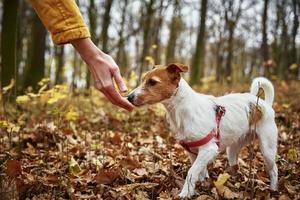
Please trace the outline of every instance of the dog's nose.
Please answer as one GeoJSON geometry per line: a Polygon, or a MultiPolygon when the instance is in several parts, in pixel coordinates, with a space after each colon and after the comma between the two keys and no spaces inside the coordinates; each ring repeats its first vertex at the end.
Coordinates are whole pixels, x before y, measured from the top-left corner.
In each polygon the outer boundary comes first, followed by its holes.
{"type": "Polygon", "coordinates": [[[132,93],[128,95],[127,98],[129,102],[133,103],[134,97],[135,97],[134,93],[132,93]]]}

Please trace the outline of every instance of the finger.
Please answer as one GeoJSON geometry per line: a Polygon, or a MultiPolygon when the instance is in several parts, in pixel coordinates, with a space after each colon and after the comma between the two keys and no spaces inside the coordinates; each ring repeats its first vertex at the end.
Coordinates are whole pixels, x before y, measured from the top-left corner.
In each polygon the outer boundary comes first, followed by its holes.
{"type": "Polygon", "coordinates": [[[111,86],[107,88],[106,91],[110,96],[117,104],[119,106],[129,111],[132,111],[133,107],[133,106],[127,99],[123,97],[117,92],[113,86],[111,86]]]}
{"type": "Polygon", "coordinates": [[[95,85],[96,89],[98,89],[102,94],[103,92],[103,94],[109,101],[115,105],[117,105],[117,103],[107,92],[103,86],[102,88],[102,84],[100,82],[96,82],[95,85]]]}
{"type": "Polygon", "coordinates": [[[121,92],[126,92],[127,90],[127,88],[120,73],[120,71],[118,67],[114,68],[113,67],[112,74],[112,75],[117,85],[121,92]]]}

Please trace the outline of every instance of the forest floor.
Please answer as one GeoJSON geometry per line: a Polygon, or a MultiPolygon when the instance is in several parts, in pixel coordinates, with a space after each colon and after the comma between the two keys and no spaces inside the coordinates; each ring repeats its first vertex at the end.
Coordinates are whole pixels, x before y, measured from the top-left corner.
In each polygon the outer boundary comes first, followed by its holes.
{"type": "MultiPolygon", "coordinates": [[[[165,117],[165,111],[161,104],[137,109],[130,114],[111,105],[96,91],[92,90],[90,95],[85,92],[71,93],[67,86],[58,86],[48,89],[47,80],[43,80],[38,93],[28,93],[17,98],[17,104],[5,104],[5,112],[0,119],[0,199],[122,199],[176,199],[179,193],[190,165],[188,158],[181,146],[177,142],[170,132],[165,117]]],[[[244,147],[239,157],[240,169],[236,176],[230,176],[228,162],[225,154],[220,154],[217,158],[209,167],[210,180],[197,184],[197,194],[194,199],[251,199],[251,194],[256,199],[300,199],[300,104],[299,100],[300,94],[299,82],[293,81],[277,81],[275,85],[276,89],[276,98],[273,106],[276,112],[276,120],[279,131],[277,164],[279,169],[279,192],[269,192],[269,178],[265,171],[263,160],[257,140],[253,148],[256,154],[254,159],[249,158],[252,146],[244,147]],[[252,175],[248,174],[252,160],[252,175]]],[[[212,84],[198,89],[208,94],[221,95],[232,91],[239,92],[248,92],[249,84],[228,87],[212,84]]]]}

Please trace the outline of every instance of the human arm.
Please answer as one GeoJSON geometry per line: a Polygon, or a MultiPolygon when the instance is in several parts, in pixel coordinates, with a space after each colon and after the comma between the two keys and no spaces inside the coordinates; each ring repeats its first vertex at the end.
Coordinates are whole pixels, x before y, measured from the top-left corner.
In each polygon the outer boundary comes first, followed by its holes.
{"type": "Polygon", "coordinates": [[[101,91],[112,103],[116,105],[131,111],[133,106],[115,90],[113,83],[113,79],[115,80],[120,90],[123,92],[127,90],[119,71],[119,69],[114,60],[108,55],[99,50],[90,39],[90,33],[74,0],[31,0],[31,4],[39,16],[43,23],[50,32],[54,43],[59,44],[71,43],[79,54],[80,54],[83,60],[87,63],[95,81],[95,87],[101,91]]]}

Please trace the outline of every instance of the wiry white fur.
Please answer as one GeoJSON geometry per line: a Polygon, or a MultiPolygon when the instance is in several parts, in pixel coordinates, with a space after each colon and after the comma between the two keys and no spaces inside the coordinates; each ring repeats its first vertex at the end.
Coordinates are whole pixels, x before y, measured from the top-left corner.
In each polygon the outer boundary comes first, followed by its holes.
{"type": "Polygon", "coordinates": [[[262,119],[256,124],[256,130],[260,143],[260,147],[266,162],[266,168],[269,173],[271,181],[271,189],[276,191],[277,185],[277,167],[275,163],[275,157],[277,153],[277,129],[274,118],[275,114],[271,106],[274,98],[274,90],[271,82],[264,78],[258,78],[253,81],[251,88],[251,93],[236,93],[230,94],[220,97],[215,97],[197,93],[190,87],[184,79],[180,80],[178,89],[171,98],[163,102],[168,112],[168,120],[172,130],[176,135],[176,139],[190,141],[197,140],[207,135],[212,129],[216,127],[215,114],[215,105],[221,105],[225,107],[226,113],[221,121],[220,128],[220,150],[213,139],[205,145],[198,148],[194,148],[193,151],[198,153],[197,157],[190,153],[192,166],[188,172],[184,186],[179,197],[191,197],[195,192],[195,185],[198,180],[202,180],[208,176],[207,171],[207,167],[208,163],[212,162],[219,152],[226,149],[230,166],[238,164],[238,154],[243,145],[248,142],[250,134],[249,119],[250,107],[250,103],[255,105],[257,100],[256,96],[258,89],[255,85],[259,81],[266,95],[266,100],[259,99],[258,104],[262,111],[263,115],[262,119]]]}

